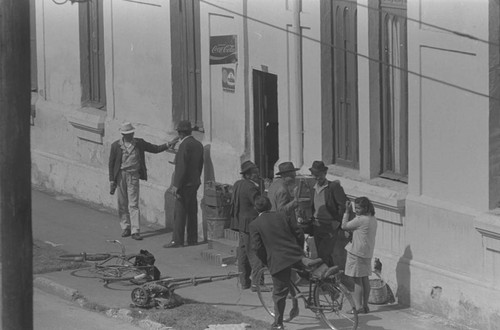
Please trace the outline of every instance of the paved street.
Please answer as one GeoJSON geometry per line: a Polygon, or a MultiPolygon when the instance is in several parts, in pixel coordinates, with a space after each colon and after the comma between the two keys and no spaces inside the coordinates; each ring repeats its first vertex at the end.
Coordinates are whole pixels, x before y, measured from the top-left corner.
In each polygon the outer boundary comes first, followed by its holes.
{"type": "MultiPolygon", "coordinates": [[[[105,239],[121,239],[118,221],[115,216],[102,210],[96,210],[66,198],[53,196],[33,190],[33,234],[37,239],[57,244],[68,252],[92,252],[116,250],[105,239]]],[[[201,258],[201,251],[206,248],[206,244],[178,249],[163,249],[162,244],[169,241],[170,235],[160,228],[153,228],[143,225],[142,230],[145,238],[142,242],[127,238],[122,240],[130,253],[145,248],[156,256],[156,264],[164,276],[180,277],[224,274],[237,269],[234,265],[226,267],[214,265],[201,258]]],[[[225,309],[240,312],[252,318],[273,321],[260,305],[257,295],[247,290],[241,290],[236,280],[228,280],[184,288],[176,291],[180,296],[206,303],[225,309]]],[[[427,329],[440,330],[463,329],[444,320],[396,305],[372,306],[373,313],[361,316],[359,329],[374,330],[408,330],[427,329]]],[[[44,283],[40,280],[54,282],[58,285],[76,290],[88,300],[108,308],[129,308],[131,288],[124,286],[105,286],[94,279],[77,278],[68,272],[57,272],[35,277],[35,283],[44,283]]],[[[76,316],[53,321],[65,329],[72,329],[65,324],[70,319],[75,329],[98,329],[88,323],[84,314],[77,316],[77,306],[60,302],[59,307],[42,306],[36,307],[36,302],[40,299],[35,297],[36,317],[41,327],[43,315],[53,316],[60,306],[61,313],[76,316]]],[[[287,330],[302,329],[322,329],[323,327],[311,313],[301,310],[301,315],[286,325],[287,330]]],[[[114,323],[106,329],[123,328],[122,323],[114,323]]],[[[88,317],[96,320],[103,315],[88,317]]],[[[56,289],[52,291],[56,294],[60,294],[56,289]]],[[[108,320],[114,322],[118,320],[108,320]]]]}
{"type": "MultiPolygon", "coordinates": [[[[117,329],[124,330],[133,330],[139,328],[129,323],[90,311],[84,309],[74,303],[43,291],[34,287],[33,296],[33,330],[80,330],[84,329],[101,330],[117,329]]],[[[2,316],[2,300],[0,300],[0,320],[2,316]]],[[[0,297],[2,293],[2,289],[0,285],[0,297]]],[[[2,267],[0,263],[0,277],[2,267]]]]}
{"type": "Polygon", "coordinates": [[[34,309],[34,330],[79,330],[83,329],[104,330],[114,329],[127,330],[141,329],[132,324],[97,313],[85,310],[75,304],[63,299],[35,288],[33,305],[34,309]]]}

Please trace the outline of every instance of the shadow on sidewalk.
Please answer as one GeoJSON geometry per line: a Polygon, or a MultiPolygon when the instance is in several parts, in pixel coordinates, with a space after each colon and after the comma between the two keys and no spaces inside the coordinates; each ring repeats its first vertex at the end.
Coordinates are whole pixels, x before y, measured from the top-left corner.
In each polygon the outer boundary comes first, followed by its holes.
{"type": "Polygon", "coordinates": [[[152,237],[154,236],[158,236],[172,232],[166,228],[161,228],[163,229],[151,230],[141,232],[141,236],[144,238],[152,237]]]}

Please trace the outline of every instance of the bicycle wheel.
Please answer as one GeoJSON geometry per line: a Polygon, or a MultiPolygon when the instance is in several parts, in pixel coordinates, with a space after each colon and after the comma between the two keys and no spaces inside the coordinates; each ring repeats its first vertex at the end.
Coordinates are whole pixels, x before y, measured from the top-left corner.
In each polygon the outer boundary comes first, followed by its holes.
{"type": "Polygon", "coordinates": [[[98,279],[102,276],[96,272],[96,270],[95,266],[89,266],[91,267],[86,267],[77,269],[72,271],[71,274],[72,275],[76,277],[85,278],[98,278],[98,279]]]}
{"type": "Polygon", "coordinates": [[[60,260],[69,261],[79,262],[88,261],[101,261],[110,258],[110,254],[102,253],[89,254],[85,253],[82,253],[78,254],[69,254],[61,255],[57,258],[60,260]]]}
{"type": "MultiPolygon", "coordinates": [[[[266,266],[257,272],[256,276],[256,280],[258,279],[260,284],[257,288],[257,292],[259,299],[261,303],[265,309],[273,318],[275,317],[273,295],[272,291],[273,289],[273,285],[272,278],[266,266]]],[[[284,322],[290,321],[291,317],[290,313],[293,306],[297,304],[297,299],[294,298],[289,294],[287,298],[286,303],[284,314],[284,322]]]]}
{"type": "Polygon", "coordinates": [[[135,262],[135,259],[137,255],[133,254],[135,255],[128,255],[124,256],[120,255],[109,255],[109,258],[108,258],[104,260],[100,263],[97,264],[100,266],[106,267],[109,266],[125,266],[129,267],[134,266],[135,262]]]}
{"type": "Polygon", "coordinates": [[[115,281],[122,281],[137,280],[144,279],[147,275],[146,269],[140,267],[136,267],[131,265],[107,265],[103,266],[99,265],[95,267],[95,272],[99,275],[98,277],[103,280],[107,283],[115,281]]]}
{"type": "Polygon", "coordinates": [[[315,308],[320,317],[330,329],[337,330],[345,329],[356,330],[358,325],[358,317],[354,302],[352,297],[348,290],[340,283],[336,284],[328,283],[321,281],[315,286],[314,290],[315,308]],[[354,314],[349,314],[350,311],[354,314]]]}

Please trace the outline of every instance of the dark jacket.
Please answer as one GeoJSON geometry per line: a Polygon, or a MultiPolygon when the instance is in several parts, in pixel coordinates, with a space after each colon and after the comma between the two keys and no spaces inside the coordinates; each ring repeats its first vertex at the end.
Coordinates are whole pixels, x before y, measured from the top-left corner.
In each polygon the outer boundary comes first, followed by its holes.
{"type": "Polygon", "coordinates": [[[180,189],[185,186],[192,186],[199,187],[201,183],[201,179],[200,178],[203,167],[203,144],[197,140],[192,136],[187,136],[180,144],[175,157],[175,168],[172,185],[180,189]]]}
{"type": "Polygon", "coordinates": [[[241,231],[247,233],[249,232],[249,225],[251,221],[253,221],[258,214],[254,207],[254,201],[256,197],[260,195],[260,189],[253,181],[246,179],[236,181],[233,187],[233,191],[231,203],[231,213],[230,211],[231,218],[230,229],[237,231],[241,231]]]}
{"type": "Polygon", "coordinates": [[[250,231],[252,247],[255,251],[257,256],[268,268],[271,275],[275,274],[284,269],[293,265],[299,261],[304,257],[303,249],[304,243],[304,235],[301,229],[297,225],[295,218],[286,216],[284,212],[264,212],[255,219],[250,225],[250,231]]]}
{"type": "MultiPolygon", "coordinates": [[[[167,144],[159,145],[151,144],[140,138],[134,138],[135,143],[135,147],[139,150],[139,161],[140,165],[139,174],[141,180],[147,180],[147,170],[145,162],[145,152],[155,153],[159,153],[168,149],[167,144]]],[[[118,141],[113,142],[111,146],[110,155],[108,164],[109,168],[109,182],[116,182],[121,167],[122,157],[122,149],[120,144],[120,140],[116,140],[118,141]]]]}
{"type": "MultiPolygon", "coordinates": [[[[339,227],[340,223],[342,222],[342,218],[345,211],[345,206],[347,199],[343,188],[338,180],[332,181],[328,181],[328,186],[325,190],[325,199],[326,207],[329,212],[333,217],[334,222],[335,221],[339,223],[334,227],[339,227]]],[[[314,197],[312,200],[312,215],[315,211],[314,202],[314,197]]],[[[326,229],[332,228],[331,224],[326,224],[325,228],[326,229]]],[[[314,188],[311,193],[315,193],[314,188]]],[[[320,224],[324,226],[325,224],[320,224]]]]}

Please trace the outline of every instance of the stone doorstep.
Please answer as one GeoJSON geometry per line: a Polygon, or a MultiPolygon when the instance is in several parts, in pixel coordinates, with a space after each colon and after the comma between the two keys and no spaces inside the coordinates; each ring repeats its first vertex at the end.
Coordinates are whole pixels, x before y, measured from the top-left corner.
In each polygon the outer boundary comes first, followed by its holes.
{"type": "Polygon", "coordinates": [[[219,265],[220,266],[225,264],[226,265],[232,264],[236,262],[236,256],[231,255],[223,253],[219,251],[211,249],[206,249],[208,250],[203,250],[201,251],[201,255],[203,259],[208,261],[215,265],[219,265]]]}
{"type": "Polygon", "coordinates": [[[208,249],[211,249],[219,251],[226,254],[236,256],[237,252],[238,242],[232,240],[224,239],[217,239],[213,240],[209,240],[208,243],[208,249]]]}

